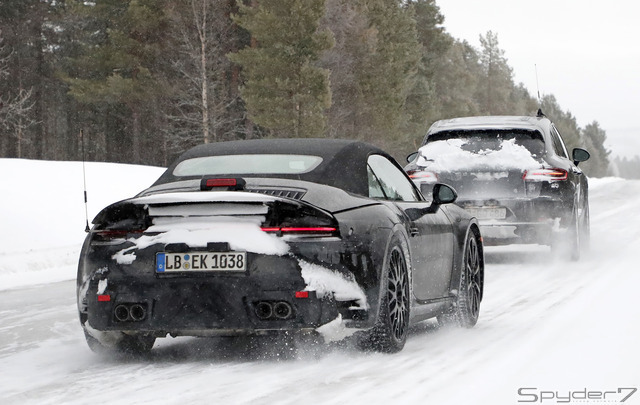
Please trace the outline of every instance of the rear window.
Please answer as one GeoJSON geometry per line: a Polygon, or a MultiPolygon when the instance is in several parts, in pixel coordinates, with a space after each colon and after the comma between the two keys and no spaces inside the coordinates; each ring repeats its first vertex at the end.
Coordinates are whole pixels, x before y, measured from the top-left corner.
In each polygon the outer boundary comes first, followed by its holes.
{"type": "Polygon", "coordinates": [[[176,165],[173,171],[173,175],[179,177],[211,175],[244,174],[300,174],[307,173],[315,169],[322,161],[322,157],[307,155],[271,154],[246,154],[244,155],[229,155],[200,157],[185,160],[176,165]]]}
{"type": "Polygon", "coordinates": [[[474,169],[518,169],[539,166],[539,161],[544,157],[545,147],[542,134],[537,131],[491,130],[483,131],[476,130],[472,131],[452,131],[433,134],[429,136],[426,144],[420,148],[420,155],[416,161],[417,165],[427,167],[437,171],[450,171],[474,169]]]}
{"type": "Polygon", "coordinates": [[[543,135],[537,131],[454,131],[434,134],[429,136],[426,146],[427,151],[429,148],[429,144],[439,141],[460,140],[458,144],[462,150],[475,154],[479,154],[488,151],[493,151],[500,150],[505,141],[521,146],[527,149],[533,157],[541,157],[545,154],[543,135]]]}

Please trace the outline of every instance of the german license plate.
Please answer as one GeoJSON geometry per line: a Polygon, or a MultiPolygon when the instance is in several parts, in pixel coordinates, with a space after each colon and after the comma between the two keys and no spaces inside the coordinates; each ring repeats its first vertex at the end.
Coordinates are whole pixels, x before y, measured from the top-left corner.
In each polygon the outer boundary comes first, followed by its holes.
{"type": "Polygon", "coordinates": [[[506,207],[468,207],[464,209],[479,220],[498,219],[506,219],[506,207]]]}
{"type": "Polygon", "coordinates": [[[164,253],[156,253],[156,270],[158,273],[181,272],[225,271],[246,271],[246,252],[199,252],[177,253],[164,253]]]}

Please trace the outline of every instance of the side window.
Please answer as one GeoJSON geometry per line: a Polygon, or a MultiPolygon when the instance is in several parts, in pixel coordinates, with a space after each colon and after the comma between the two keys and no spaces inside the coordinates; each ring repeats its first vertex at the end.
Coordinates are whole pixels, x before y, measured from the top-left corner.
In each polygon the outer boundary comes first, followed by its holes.
{"type": "Polygon", "coordinates": [[[369,193],[371,198],[384,198],[392,200],[407,201],[420,201],[420,197],[416,192],[411,182],[407,178],[404,173],[386,158],[380,155],[371,155],[368,160],[368,172],[370,173],[369,184],[369,193]],[[381,191],[384,196],[378,196],[381,191]]]}
{"type": "Polygon", "coordinates": [[[556,154],[559,156],[563,157],[568,158],[568,154],[566,148],[562,139],[559,133],[555,127],[556,126],[552,126],[551,129],[551,135],[554,149],[556,154]]]}
{"type": "Polygon", "coordinates": [[[378,180],[371,169],[371,168],[368,164],[367,169],[369,192],[369,197],[374,198],[385,199],[386,197],[378,180]]]}

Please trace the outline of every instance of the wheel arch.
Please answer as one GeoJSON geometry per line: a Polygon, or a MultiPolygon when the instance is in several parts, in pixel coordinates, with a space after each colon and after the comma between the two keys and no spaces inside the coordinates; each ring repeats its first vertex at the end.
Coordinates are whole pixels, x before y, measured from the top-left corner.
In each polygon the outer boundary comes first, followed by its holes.
{"type": "Polygon", "coordinates": [[[457,295],[457,291],[460,284],[461,271],[464,264],[465,251],[467,247],[466,242],[468,237],[471,235],[476,239],[480,256],[481,265],[484,267],[485,262],[484,255],[484,247],[482,242],[482,238],[479,225],[476,218],[472,218],[463,225],[461,220],[458,229],[454,230],[454,242],[455,244],[452,273],[449,290],[452,295],[457,295]]]}
{"type": "Polygon", "coordinates": [[[380,306],[386,293],[385,274],[386,264],[388,260],[392,245],[397,239],[405,253],[406,264],[409,278],[410,297],[413,297],[412,273],[413,269],[411,258],[411,254],[409,241],[409,237],[404,227],[400,224],[396,224],[388,233],[388,234],[383,253],[380,255],[378,265],[376,269],[378,279],[376,296],[370,298],[370,314],[376,314],[380,311],[380,306]]]}

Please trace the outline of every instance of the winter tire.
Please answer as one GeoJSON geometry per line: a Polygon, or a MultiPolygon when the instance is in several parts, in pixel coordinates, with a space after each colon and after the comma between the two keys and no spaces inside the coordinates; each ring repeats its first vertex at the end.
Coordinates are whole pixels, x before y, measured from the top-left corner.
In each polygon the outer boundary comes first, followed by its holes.
{"type": "Polygon", "coordinates": [[[438,316],[438,321],[441,325],[450,324],[455,324],[462,327],[469,328],[473,327],[477,322],[479,315],[480,304],[483,296],[484,278],[484,262],[481,245],[475,232],[471,231],[466,239],[457,297],[455,302],[448,313],[438,316]]]}
{"type": "Polygon", "coordinates": [[[385,258],[382,283],[386,287],[383,293],[376,325],[360,340],[359,344],[362,349],[391,353],[400,351],[405,346],[409,323],[411,294],[410,283],[410,277],[406,250],[399,241],[395,240],[391,243],[388,253],[385,258]]]}

